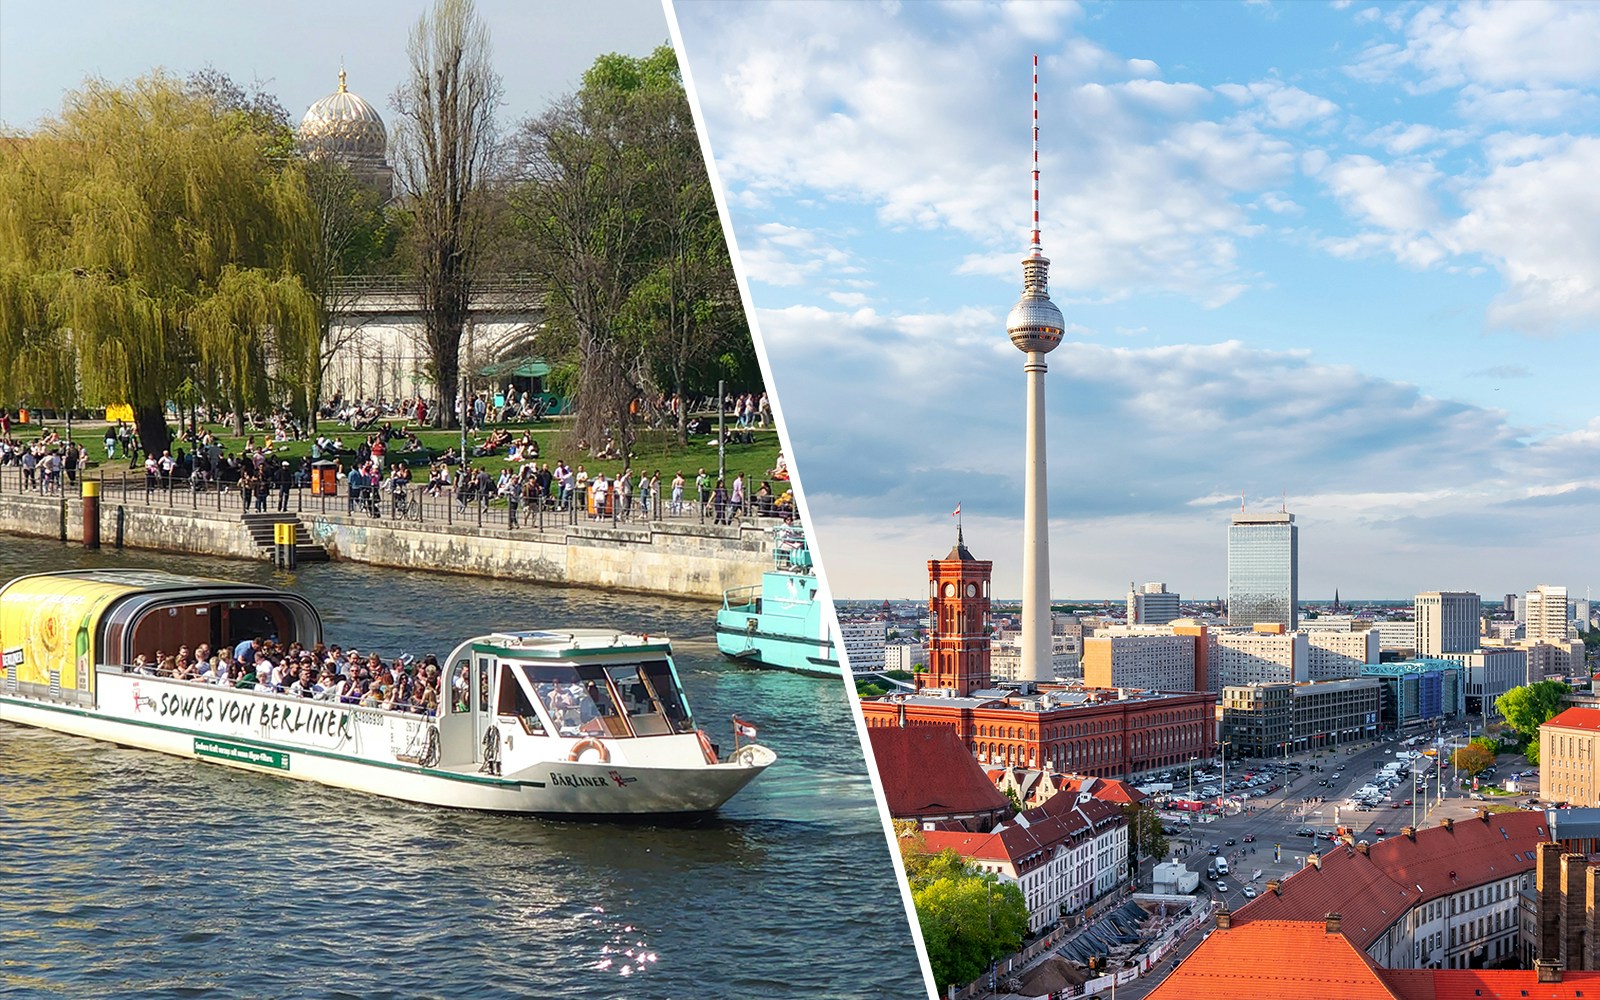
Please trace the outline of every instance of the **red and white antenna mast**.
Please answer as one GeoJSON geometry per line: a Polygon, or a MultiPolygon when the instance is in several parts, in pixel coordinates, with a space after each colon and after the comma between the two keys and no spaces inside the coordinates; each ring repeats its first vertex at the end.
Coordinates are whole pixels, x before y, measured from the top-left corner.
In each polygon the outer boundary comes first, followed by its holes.
{"type": "Polygon", "coordinates": [[[1038,99],[1038,56],[1034,53],[1033,60],[1032,87],[1032,222],[1030,252],[1030,256],[1042,256],[1039,203],[1039,122],[1038,99]]]}

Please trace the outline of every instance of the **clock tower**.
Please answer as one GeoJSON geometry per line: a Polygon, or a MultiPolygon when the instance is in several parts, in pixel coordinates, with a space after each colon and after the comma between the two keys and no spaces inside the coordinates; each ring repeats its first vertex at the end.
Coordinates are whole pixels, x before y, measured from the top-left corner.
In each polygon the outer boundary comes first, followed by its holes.
{"type": "Polygon", "coordinates": [[[957,543],[945,558],[928,562],[930,585],[930,637],[928,669],[917,677],[918,691],[929,688],[952,690],[960,697],[991,684],[990,651],[990,580],[993,562],[976,560],[965,546],[959,525],[957,543]]]}

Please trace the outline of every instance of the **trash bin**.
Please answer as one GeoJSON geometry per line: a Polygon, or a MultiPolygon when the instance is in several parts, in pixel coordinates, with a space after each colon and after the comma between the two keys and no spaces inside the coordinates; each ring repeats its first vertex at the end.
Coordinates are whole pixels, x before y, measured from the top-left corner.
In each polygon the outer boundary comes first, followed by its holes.
{"type": "Polygon", "coordinates": [[[311,486],[313,495],[330,496],[337,496],[339,464],[335,462],[327,461],[313,462],[311,473],[311,486]]]}
{"type": "Polygon", "coordinates": [[[21,424],[26,424],[30,423],[30,411],[26,408],[20,408],[18,412],[18,422],[21,424]]]}

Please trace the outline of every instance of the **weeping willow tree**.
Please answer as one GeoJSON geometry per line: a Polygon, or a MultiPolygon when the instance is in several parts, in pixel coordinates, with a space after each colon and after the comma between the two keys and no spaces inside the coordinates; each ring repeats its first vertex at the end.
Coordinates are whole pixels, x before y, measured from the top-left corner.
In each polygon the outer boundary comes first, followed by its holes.
{"type": "Polygon", "coordinates": [[[273,276],[259,269],[243,269],[227,266],[211,293],[190,312],[189,323],[202,368],[217,377],[231,407],[236,436],[245,433],[244,414],[249,410],[266,408],[274,397],[282,396],[272,390],[297,388],[297,374],[318,368],[320,333],[316,301],[295,276],[273,276]],[[277,386],[268,373],[277,373],[277,386]]]}
{"type": "Polygon", "coordinates": [[[35,135],[0,144],[0,359],[0,403],[14,403],[81,387],[85,402],[131,404],[142,445],[157,454],[172,442],[164,411],[177,386],[202,368],[202,381],[229,386],[266,377],[264,365],[282,361],[281,377],[297,382],[303,378],[305,351],[299,341],[315,323],[304,295],[294,295],[293,240],[308,212],[303,180],[275,151],[283,136],[221,106],[213,96],[159,73],[118,87],[94,80],[66,98],[60,117],[43,125],[35,135]],[[273,345],[227,354],[220,347],[229,340],[273,345]],[[264,315],[267,326],[226,325],[264,315]],[[206,364],[221,365],[204,378],[206,364]]]}

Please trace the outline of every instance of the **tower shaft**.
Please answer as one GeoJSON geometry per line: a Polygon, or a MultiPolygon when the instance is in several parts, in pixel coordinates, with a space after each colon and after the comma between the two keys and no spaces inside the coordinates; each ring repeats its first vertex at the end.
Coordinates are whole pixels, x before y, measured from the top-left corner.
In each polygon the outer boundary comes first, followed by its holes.
{"type": "Polygon", "coordinates": [[[1051,664],[1050,562],[1049,555],[1044,376],[1048,368],[1042,352],[1029,352],[1024,368],[1027,390],[1025,465],[1023,582],[1020,678],[1037,682],[1054,679],[1051,664]]]}

